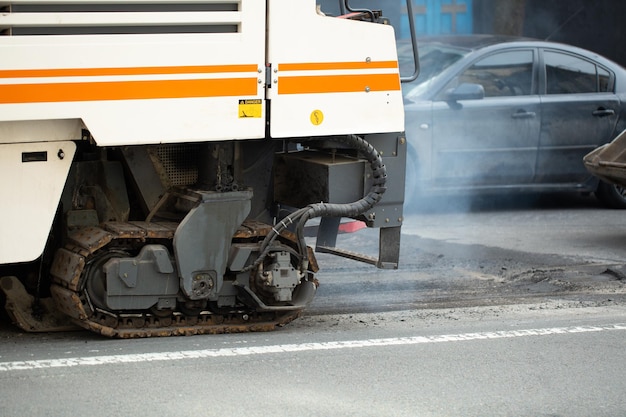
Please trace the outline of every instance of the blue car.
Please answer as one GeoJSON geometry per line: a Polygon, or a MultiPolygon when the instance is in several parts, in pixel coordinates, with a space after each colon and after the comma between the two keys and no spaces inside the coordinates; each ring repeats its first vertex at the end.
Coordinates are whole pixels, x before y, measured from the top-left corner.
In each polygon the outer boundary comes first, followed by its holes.
{"type": "MultiPolygon", "coordinates": [[[[592,52],[567,45],[530,39],[483,35],[418,38],[420,55],[420,75],[415,81],[403,84],[408,148],[407,173],[407,201],[420,196],[514,192],[575,192],[594,193],[607,207],[626,208],[626,194],[621,186],[608,184],[591,175],[585,168],[583,157],[595,148],[610,141],[626,128],[626,70],[619,65],[592,52]]],[[[403,74],[411,72],[412,53],[409,45],[399,45],[399,57],[403,74]]]]}

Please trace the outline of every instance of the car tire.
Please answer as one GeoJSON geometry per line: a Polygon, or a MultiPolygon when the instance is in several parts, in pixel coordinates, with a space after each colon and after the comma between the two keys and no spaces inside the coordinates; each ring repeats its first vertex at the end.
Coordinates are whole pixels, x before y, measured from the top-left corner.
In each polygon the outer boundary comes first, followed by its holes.
{"type": "Polygon", "coordinates": [[[600,181],[600,182],[595,193],[596,197],[606,206],[610,208],[619,209],[626,209],[626,187],[621,186],[600,181]]]}

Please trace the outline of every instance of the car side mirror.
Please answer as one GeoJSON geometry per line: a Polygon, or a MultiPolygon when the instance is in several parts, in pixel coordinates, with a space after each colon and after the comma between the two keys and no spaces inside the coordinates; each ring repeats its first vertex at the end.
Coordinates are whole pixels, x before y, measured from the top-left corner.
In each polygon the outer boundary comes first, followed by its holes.
{"type": "Polygon", "coordinates": [[[485,93],[483,85],[472,83],[462,83],[447,94],[447,101],[472,100],[479,100],[485,98],[485,93]]]}

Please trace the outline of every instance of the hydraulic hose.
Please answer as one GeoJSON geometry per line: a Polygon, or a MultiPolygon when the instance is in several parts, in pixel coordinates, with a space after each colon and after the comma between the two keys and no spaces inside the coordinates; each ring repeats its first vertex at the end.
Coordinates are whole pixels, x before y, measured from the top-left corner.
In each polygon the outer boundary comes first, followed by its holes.
{"type": "Polygon", "coordinates": [[[290,214],[275,225],[265,238],[261,245],[260,255],[252,264],[242,270],[244,272],[257,268],[268,254],[275,239],[292,224],[296,224],[296,235],[298,242],[298,249],[300,256],[300,271],[305,272],[308,267],[308,257],[304,234],[304,226],[308,220],[318,217],[355,217],[367,211],[380,201],[386,189],[386,168],[378,151],[370,144],[362,138],[355,135],[348,135],[334,138],[314,138],[310,140],[322,140],[336,142],[356,150],[364,155],[370,164],[373,181],[367,194],[359,200],[351,203],[339,204],[321,202],[309,205],[290,214]]]}

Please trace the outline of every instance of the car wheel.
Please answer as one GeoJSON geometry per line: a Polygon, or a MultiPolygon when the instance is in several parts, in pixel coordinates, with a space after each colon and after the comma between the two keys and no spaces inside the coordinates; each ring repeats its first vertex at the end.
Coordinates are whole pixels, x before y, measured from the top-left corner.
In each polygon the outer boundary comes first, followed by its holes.
{"type": "Polygon", "coordinates": [[[596,197],[605,205],[610,208],[621,209],[626,209],[626,187],[618,185],[606,183],[601,180],[595,193],[596,197]]]}

